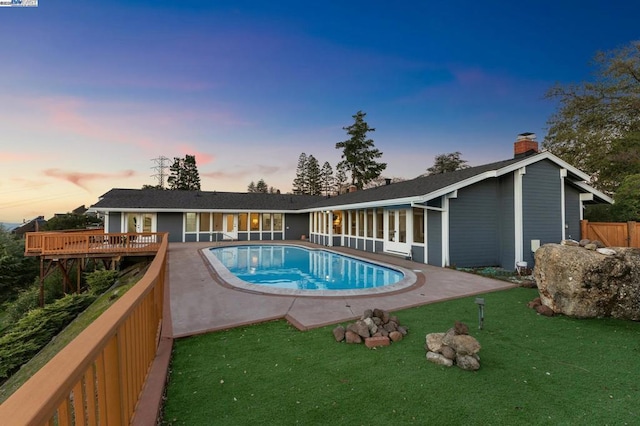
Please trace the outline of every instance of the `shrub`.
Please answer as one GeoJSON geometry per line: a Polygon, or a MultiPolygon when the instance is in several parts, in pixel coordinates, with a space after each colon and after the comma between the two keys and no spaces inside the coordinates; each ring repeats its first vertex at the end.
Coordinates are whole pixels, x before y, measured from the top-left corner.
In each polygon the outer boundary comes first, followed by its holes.
{"type": "Polygon", "coordinates": [[[96,295],[100,295],[113,286],[117,279],[119,274],[118,271],[112,270],[96,270],[91,273],[85,274],[85,277],[89,291],[96,295]]]}
{"type": "Polygon", "coordinates": [[[0,339],[0,382],[9,377],[36,354],[56,335],[80,313],[88,307],[95,299],[95,295],[88,293],[68,295],[42,308],[32,310],[13,325],[0,339]]]}

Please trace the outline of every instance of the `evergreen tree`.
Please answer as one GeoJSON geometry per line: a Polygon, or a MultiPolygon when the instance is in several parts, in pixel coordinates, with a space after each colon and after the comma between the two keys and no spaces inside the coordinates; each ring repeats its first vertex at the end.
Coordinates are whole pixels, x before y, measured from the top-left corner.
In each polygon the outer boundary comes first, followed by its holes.
{"type": "Polygon", "coordinates": [[[467,161],[461,159],[461,152],[457,151],[453,153],[441,154],[436,156],[433,166],[427,169],[427,175],[440,174],[450,172],[463,169],[468,168],[467,161]]]}
{"type": "Polygon", "coordinates": [[[257,192],[256,187],[256,183],[255,185],[254,181],[251,181],[249,185],[248,184],[247,192],[252,193],[253,193],[257,192]]]}
{"type": "Polygon", "coordinates": [[[306,176],[307,180],[306,182],[307,194],[312,195],[320,195],[322,191],[322,182],[321,171],[317,159],[313,155],[309,155],[307,159],[307,167],[306,176]]]}
{"type": "Polygon", "coordinates": [[[308,182],[307,173],[307,163],[308,159],[306,154],[304,152],[300,154],[296,171],[296,176],[293,182],[292,189],[294,194],[308,194],[307,180],[308,182]]]}
{"type": "Polygon", "coordinates": [[[260,179],[256,185],[256,192],[261,193],[268,193],[268,186],[263,179],[260,179]]]}
{"type": "Polygon", "coordinates": [[[336,173],[334,179],[334,187],[333,185],[334,190],[337,195],[342,194],[345,190],[347,186],[347,178],[345,168],[345,166],[339,163],[336,168],[336,173]]]}
{"type": "Polygon", "coordinates": [[[376,128],[371,128],[364,119],[366,113],[359,111],[353,116],[354,124],[343,128],[350,137],[348,140],[336,143],[336,149],[342,149],[342,160],[339,164],[343,165],[351,173],[351,183],[361,190],[366,184],[380,176],[382,172],[386,167],[386,163],[379,163],[375,160],[381,157],[383,153],[374,147],[374,140],[367,138],[367,132],[373,132],[376,128]]]}
{"type": "Polygon", "coordinates": [[[329,162],[325,162],[322,167],[321,172],[322,190],[325,196],[329,196],[332,190],[334,183],[333,170],[329,162]]]}
{"type": "Polygon", "coordinates": [[[174,190],[200,190],[200,181],[199,174],[197,169],[195,156],[191,155],[186,155],[185,158],[174,157],[174,161],[170,168],[170,172],[171,174],[168,179],[169,189],[174,190]]]}

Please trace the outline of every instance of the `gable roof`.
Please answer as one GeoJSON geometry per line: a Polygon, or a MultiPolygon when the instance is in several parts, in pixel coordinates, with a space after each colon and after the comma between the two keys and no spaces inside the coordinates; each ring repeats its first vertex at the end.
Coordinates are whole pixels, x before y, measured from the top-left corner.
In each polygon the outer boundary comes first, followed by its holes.
{"type": "Polygon", "coordinates": [[[218,210],[249,211],[267,211],[276,212],[297,211],[322,198],[321,196],[285,194],[245,193],[205,191],[144,189],[112,189],[103,195],[97,203],[91,206],[91,210],[106,211],[141,211],[145,210],[162,211],[183,211],[210,210],[214,207],[218,210]]]}
{"type": "Polygon", "coordinates": [[[566,170],[568,182],[573,184],[583,193],[591,194],[595,201],[613,203],[611,198],[587,184],[589,176],[547,151],[522,157],[514,158],[446,173],[418,177],[414,179],[390,184],[374,188],[352,192],[333,197],[287,194],[242,193],[230,192],[165,190],[151,189],[113,189],[103,195],[98,203],[91,206],[91,210],[106,211],[205,211],[214,209],[220,211],[259,211],[282,212],[304,212],[331,209],[337,210],[423,203],[486,179],[499,177],[540,161],[549,161],[566,170]]]}

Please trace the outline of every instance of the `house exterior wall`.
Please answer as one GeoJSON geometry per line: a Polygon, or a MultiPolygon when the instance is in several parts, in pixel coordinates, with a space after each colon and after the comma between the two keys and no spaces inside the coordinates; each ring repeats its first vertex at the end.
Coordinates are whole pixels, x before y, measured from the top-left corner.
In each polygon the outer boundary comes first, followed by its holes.
{"type": "Polygon", "coordinates": [[[522,187],[523,205],[523,260],[531,266],[535,265],[531,244],[531,240],[539,240],[541,245],[548,243],[560,243],[562,236],[561,191],[560,167],[546,160],[527,166],[526,173],[523,177],[522,187]]]}
{"type": "Polygon", "coordinates": [[[449,199],[449,246],[450,262],[452,266],[465,267],[494,266],[499,264],[499,251],[498,179],[489,179],[458,190],[457,198],[449,199]]]}
{"type": "Polygon", "coordinates": [[[498,233],[499,243],[498,254],[499,266],[509,270],[515,269],[515,227],[514,194],[514,175],[511,173],[499,178],[498,187],[498,219],[498,233]]]}
{"type": "Polygon", "coordinates": [[[115,233],[124,232],[121,228],[122,213],[118,212],[110,212],[108,216],[108,232],[115,233]]]}
{"type": "Polygon", "coordinates": [[[309,236],[309,213],[303,214],[285,214],[285,219],[284,223],[285,229],[285,240],[301,240],[302,235],[309,236]]]}
{"type": "Polygon", "coordinates": [[[426,210],[427,218],[427,263],[436,266],[442,266],[442,212],[431,210],[426,210]]]}
{"type": "Polygon", "coordinates": [[[183,234],[183,214],[176,212],[174,213],[157,213],[157,228],[158,232],[169,232],[169,242],[182,242],[183,234]]]}
{"type": "Polygon", "coordinates": [[[581,209],[580,194],[577,189],[569,185],[565,185],[565,222],[566,226],[565,231],[565,238],[570,239],[579,240],[582,238],[580,234],[580,223],[581,209]]]}

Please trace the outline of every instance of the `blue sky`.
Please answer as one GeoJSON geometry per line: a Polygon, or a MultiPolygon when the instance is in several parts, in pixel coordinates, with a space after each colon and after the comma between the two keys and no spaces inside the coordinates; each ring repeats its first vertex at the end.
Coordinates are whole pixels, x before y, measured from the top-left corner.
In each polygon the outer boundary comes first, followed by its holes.
{"type": "Polygon", "coordinates": [[[347,139],[343,129],[359,109],[367,113],[366,121],[377,130],[370,134],[387,164],[386,177],[413,178],[432,166],[435,155],[457,151],[472,165],[510,158],[517,133],[533,132],[543,141],[548,118],[558,106],[543,95],[552,86],[591,79],[594,52],[619,48],[638,38],[637,26],[640,4],[632,1],[622,5],[601,1],[538,1],[531,5],[508,1],[389,2],[375,1],[330,2],[194,1],[115,1],[89,2],[40,0],[38,8],[0,8],[0,189],[0,220],[12,222],[95,204],[99,196],[114,187],[133,188],[155,183],[152,158],[196,155],[203,190],[245,191],[249,183],[261,179],[284,192],[290,191],[298,158],[303,151],[335,166],[341,156],[334,143],[347,139]]]}

